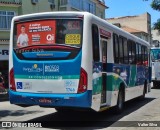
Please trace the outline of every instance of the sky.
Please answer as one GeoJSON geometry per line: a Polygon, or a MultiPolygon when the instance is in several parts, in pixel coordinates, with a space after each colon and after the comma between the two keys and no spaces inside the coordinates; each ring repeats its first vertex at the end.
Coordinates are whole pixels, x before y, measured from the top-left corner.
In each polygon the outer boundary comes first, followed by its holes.
{"type": "Polygon", "coordinates": [[[145,1],[143,0],[105,0],[105,4],[110,8],[106,9],[106,18],[120,17],[125,16],[131,16],[143,14],[143,13],[148,12],[151,16],[151,24],[155,23],[156,22],[159,17],[160,19],[160,12],[152,9],[150,5],[152,1],[152,0],[145,1]]]}

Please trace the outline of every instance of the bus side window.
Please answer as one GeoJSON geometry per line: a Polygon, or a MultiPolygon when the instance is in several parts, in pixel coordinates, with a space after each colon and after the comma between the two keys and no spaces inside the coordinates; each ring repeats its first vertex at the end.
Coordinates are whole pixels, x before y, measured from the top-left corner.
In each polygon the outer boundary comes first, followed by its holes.
{"type": "Polygon", "coordinates": [[[136,64],[138,65],[142,64],[140,62],[140,56],[139,49],[139,45],[140,44],[136,43],[136,56],[137,60],[136,58],[136,64]]]}
{"type": "Polygon", "coordinates": [[[137,57],[136,56],[136,46],[135,42],[132,41],[132,64],[136,64],[137,57]]]}
{"type": "Polygon", "coordinates": [[[128,64],[128,48],[127,39],[125,38],[123,38],[124,50],[124,63],[127,64],[128,64]]]}
{"type": "Polygon", "coordinates": [[[113,34],[113,38],[114,48],[114,61],[115,63],[119,63],[119,46],[118,35],[117,34],[113,34]]]}
{"type": "Polygon", "coordinates": [[[124,47],[123,40],[121,36],[119,36],[119,61],[122,65],[124,62],[124,47]]]}
{"type": "Polygon", "coordinates": [[[148,51],[147,47],[144,47],[144,59],[143,64],[144,66],[148,66],[148,51]]]}
{"type": "Polygon", "coordinates": [[[129,64],[132,64],[132,60],[133,62],[132,57],[132,42],[129,40],[127,41],[128,45],[128,52],[129,60],[129,64]]]}
{"type": "Polygon", "coordinates": [[[128,48],[129,60],[129,64],[135,64],[136,62],[136,46],[135,42],[134,42],[130,40],[128,40],[128,48]]]}
{"type": "Polygon", "coordinates": [[[144,64],[145,58],[145,47],[143,45],[141,49],[142,53],[142,66],[144,64]]]}
{"type": "Polygon", "coordinates": [[[93,57],[93,61],[95,62],[99,62],[100,61],[99,48],[99,34],[97,25],[93,24],[92,27],[92,43],[93,57]]]}
{"type": "Polygon", "coordinates": [[[139,65],[142,65],[143,61],[142,63],[143,60],[142,53],[142,46],[140,44],[138,48],[139,48],[139,65]]]}

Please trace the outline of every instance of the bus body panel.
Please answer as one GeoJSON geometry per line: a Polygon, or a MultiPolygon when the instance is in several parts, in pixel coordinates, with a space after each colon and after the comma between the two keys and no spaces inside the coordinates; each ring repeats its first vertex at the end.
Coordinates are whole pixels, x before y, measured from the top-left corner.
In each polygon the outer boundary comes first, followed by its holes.
{"type": "Polygon", "coordinates": [[[80,52],[75,59],[71,60],[63,61],[30,61],[18,60],[18,59],[14,53],[13,56],[13,60],[14,68],[13,66],[14,72],[16,88],[16,91],[21,92],[41,93],[77,93],[80,74],[81,56],[81,52],[80,52]]]}
{"type": "Polygon", "coordinates": [[[91,106],[91,98],[92,92],[90,91],[86,91],[85,93],[79,94],[50,94],[44,93],[46,94],[37,93],[19,92],[15,92],[10,90],[9,93],[10,97],[9,95],[10,102],[11,104],[24,105],[38,105],[44,107],[73,107],[88,108],[88,110],[91,106]]]}

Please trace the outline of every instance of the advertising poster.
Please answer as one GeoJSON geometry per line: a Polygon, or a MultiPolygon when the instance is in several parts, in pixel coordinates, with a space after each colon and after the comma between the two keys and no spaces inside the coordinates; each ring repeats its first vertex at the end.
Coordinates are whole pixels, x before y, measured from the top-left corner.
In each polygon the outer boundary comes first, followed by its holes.
{"type": "Polygon", "coordinates": [[[37,21],[31,22],[21,23],[17,25],[17,47],[30,46],[30,45],[45,44],[55,44],[56,28],[56,22],[53,20],[48,20],[46,21],[37,21]]]}

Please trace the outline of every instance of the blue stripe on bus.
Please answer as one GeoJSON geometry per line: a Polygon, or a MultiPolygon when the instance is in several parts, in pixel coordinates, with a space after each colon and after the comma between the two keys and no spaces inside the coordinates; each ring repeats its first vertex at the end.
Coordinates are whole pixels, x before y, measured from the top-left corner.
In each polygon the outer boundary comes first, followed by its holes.
{"type": "Polygon", "coordinates": [[[46,75],[48,76],[53,75],[57,76],[72,75],[78,75],[80,74],[81,60],[82,55],[82,51],[80,51],[78,55],[73,59],[65,60],[59,60],[43,61],[35,61],[23,60],[19,60],[15,54],[14,52],[13,54],[13,58],[14,70],[14,74],[17,75],[46,75]],[[49,66],[54,69],[54,65],[57,66],[58,66],[59,70],[57,71],[44,71],[45,67],[47,68],[49,66]]]}
{"type": "Polygon", "coordinates": [[[57,106],[62,107],[75,107],[90,108],[91,106],[92,96],[92,92],[93,91],[89,90],[84,93],[78,94],[45,94],[35,93],[15,92],[11,90],[9,92],[10,103],[13,104],[17,104],[34,105],[44,106],[55,107],[57,106]],[[40,103],[39,100],[41,99],[48,99],[52,100],[52,103],[40,103]]]}
{"type": "Polygon", "coordinates": [[[66,58],[68,56],[70,56],[68,55],[72,52],[68,52],[56,51],[47,51],[43,52],[25,52],[21,54],[26,58],[66,58]]]}

